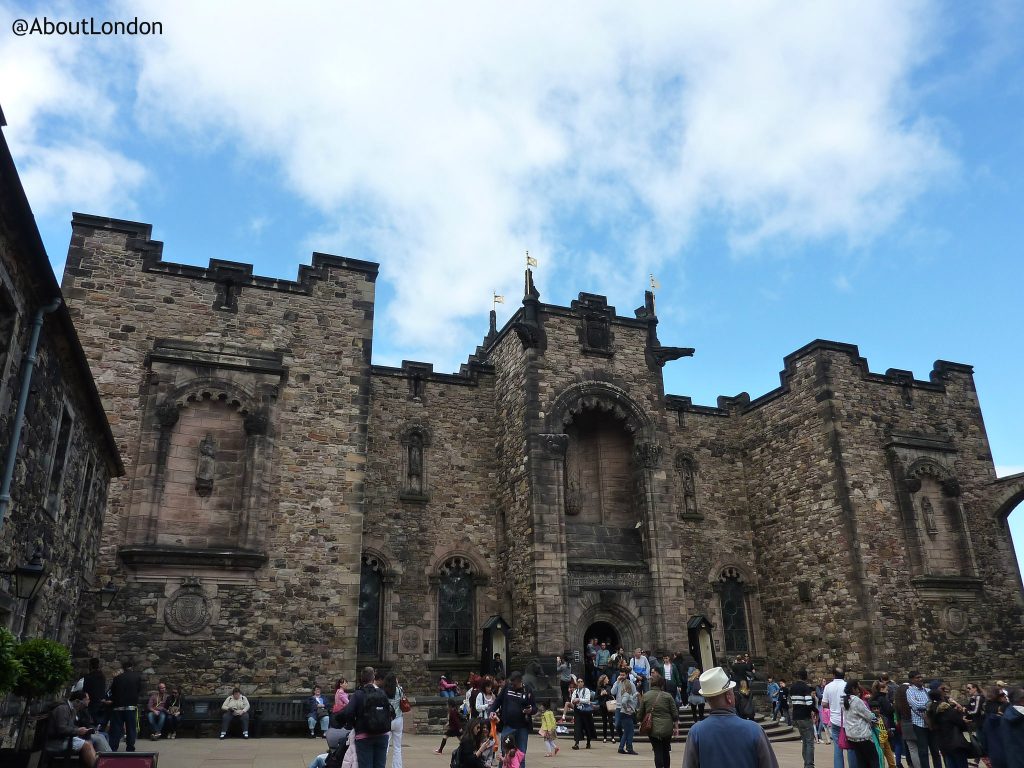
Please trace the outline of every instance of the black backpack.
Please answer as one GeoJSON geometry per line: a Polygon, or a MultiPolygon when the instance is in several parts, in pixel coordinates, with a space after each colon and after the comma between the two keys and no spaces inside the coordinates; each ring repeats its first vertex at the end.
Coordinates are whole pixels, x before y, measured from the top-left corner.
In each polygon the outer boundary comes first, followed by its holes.
{"type": "Polygon", "coordinates": [[[461,762],[461,751],[462,747],[461,742],[452,753],[450,761],[450,768],[460,768],[461,762]]]}
{"type": "Polygon", "coordinates": [[[348,745],[348,739],[346,738],[336,747],[330,751],[325,761],[325,768],[341,768],[348,745]]]}
{"type": "Polygon", "coordinates": [[[391,723],[395,716],[394,710],[386,694],[382,689],[369,685],[364,691],[364,699],[361,713],[356,722],[356,731],[373,735],[387,734],[391,728],[391,723]]]}

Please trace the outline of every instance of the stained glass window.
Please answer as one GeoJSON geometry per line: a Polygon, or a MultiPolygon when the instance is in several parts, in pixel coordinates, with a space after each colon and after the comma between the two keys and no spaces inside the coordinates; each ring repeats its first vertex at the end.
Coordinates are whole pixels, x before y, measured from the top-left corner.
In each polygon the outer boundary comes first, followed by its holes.
{"type": "Polygon", "coordinates": [[[726,650],[730,652],[746,652],[750,650],[747,624],[746,601],[743,586],[736,575],[732,575],[721,580],[720,595],[726,650]]]}
{"type": "Polygon", "coordinates": [[[446,563],[442,570],[438,588],[438,650],[441,655],[456,656],[464,656],[472,654],[474,589],[470,565],[459,557],[446,563]]]}
{"type": "Polygon", "coordinates": [[[381,645],[381,622],[383,581],[380,564],[374,558],[364,557],[362,561],[359,596],[358,617],[358,654],[368,656],[379,657],[381,645]]]}

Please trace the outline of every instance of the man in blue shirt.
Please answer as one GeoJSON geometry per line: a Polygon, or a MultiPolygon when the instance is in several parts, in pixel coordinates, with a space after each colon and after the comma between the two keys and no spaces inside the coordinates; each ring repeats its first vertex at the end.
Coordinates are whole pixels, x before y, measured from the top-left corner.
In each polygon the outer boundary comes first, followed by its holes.
{"type": "Polygon", "coordinates": [[[767,693],[772,703],[772,720],[776,722],[779,712],[779,693],[780,687],[778,683],[774,681],[773,676],[768,676],[767,681],[767,693]]]}
{"type": "Polygon", "coordinates": [[[700,675],[700,695],[704,697],[710,709],[708,716],[691,727],[686,741],[682,768],[778,768],[778,761],[763,729],[752,721],[742,719],[736,714],[734,689],[736,684],[722,667],[714,667],[700,675]]]}
{"type": "Polygon", "coordinates": [[[651,668],[648,659],[643,655],[642,649],[637,648],[634,653],[633,657],[630,661],[630,668],[635,679],[634,683],[639,693],[646,693],[649,689],[649,681],[651,668]]]}
{"type": "Polygon", "coordinates": [[[924,715],[929,703],[929,696],[924,687],[924,676],[918,672],[911,672],[909,676],[910,686],[907,690],[907,698],[911,713],[911,718],[915,735],[917,739],[917,749],[921,766],[929,766],[929,732],[925,724],[924,715]]]}

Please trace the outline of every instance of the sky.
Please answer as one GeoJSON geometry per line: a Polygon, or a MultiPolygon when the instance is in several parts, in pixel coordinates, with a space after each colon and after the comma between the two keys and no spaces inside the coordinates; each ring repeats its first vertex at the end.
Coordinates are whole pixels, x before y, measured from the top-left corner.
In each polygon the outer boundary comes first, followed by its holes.
{"type": "MultiPolygon", "coordinates": [[[[380,263],[373,362],[427,361],[444,371],[457,370],[484,336],[493,291],[508,297],[497,316],[502,324],[519,305],[525,250],[540,262],[534,276],[543,302],[567,304],[581,291],[606,294],[620,314],[631,316],[654,273],[662,343],[696,348],[696,355],[666,366],[666,390],[705,405],[745,390],[754,398],[778,386],[783,357],[816,337],[857,344],[874,372],[905,368],[925,380],[937,358],[972,364],[999,476],[1024,471],[1024,412],[1015,401],[1024,375],[1020,317],[1024,210],[1024,5],[1014,2],[719,0],[712,2],[170,3],[20,3],[0,0],[0,97],[8,137],[55,270],[62,271],[73,211],[149,222],[169,261],[205,265],[211,257],[253,263],[258,274],[291,279],[316,250],[380,263]],[[158,22],[159,35],[14,34],[14,20],[83,21],[158,22]]],[[[1010,515],[1019,558],[1024,560],[1024,511],[1010,515]]]]}

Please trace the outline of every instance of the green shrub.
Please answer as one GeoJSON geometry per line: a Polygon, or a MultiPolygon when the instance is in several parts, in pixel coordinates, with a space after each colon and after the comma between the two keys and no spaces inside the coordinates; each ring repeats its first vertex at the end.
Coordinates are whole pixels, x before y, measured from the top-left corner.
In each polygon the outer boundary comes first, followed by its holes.
{"type": "Polygon", "coordinates": [[[26,640],[17,646],[15,654],[23,669],[22,674],[14,688],[14,693],[27,699],[33,699],[56,693],[68,683],[73,673],[69,650],[57,641],[41,638],[26,640]]]}
{"type": "Polygon", "coordinates": [[[0,627],[0,695],[6,694],[14,689],[23,673],[23,666],[17,656],[17,641],[14,635],[4,627],[0,627]]]}

